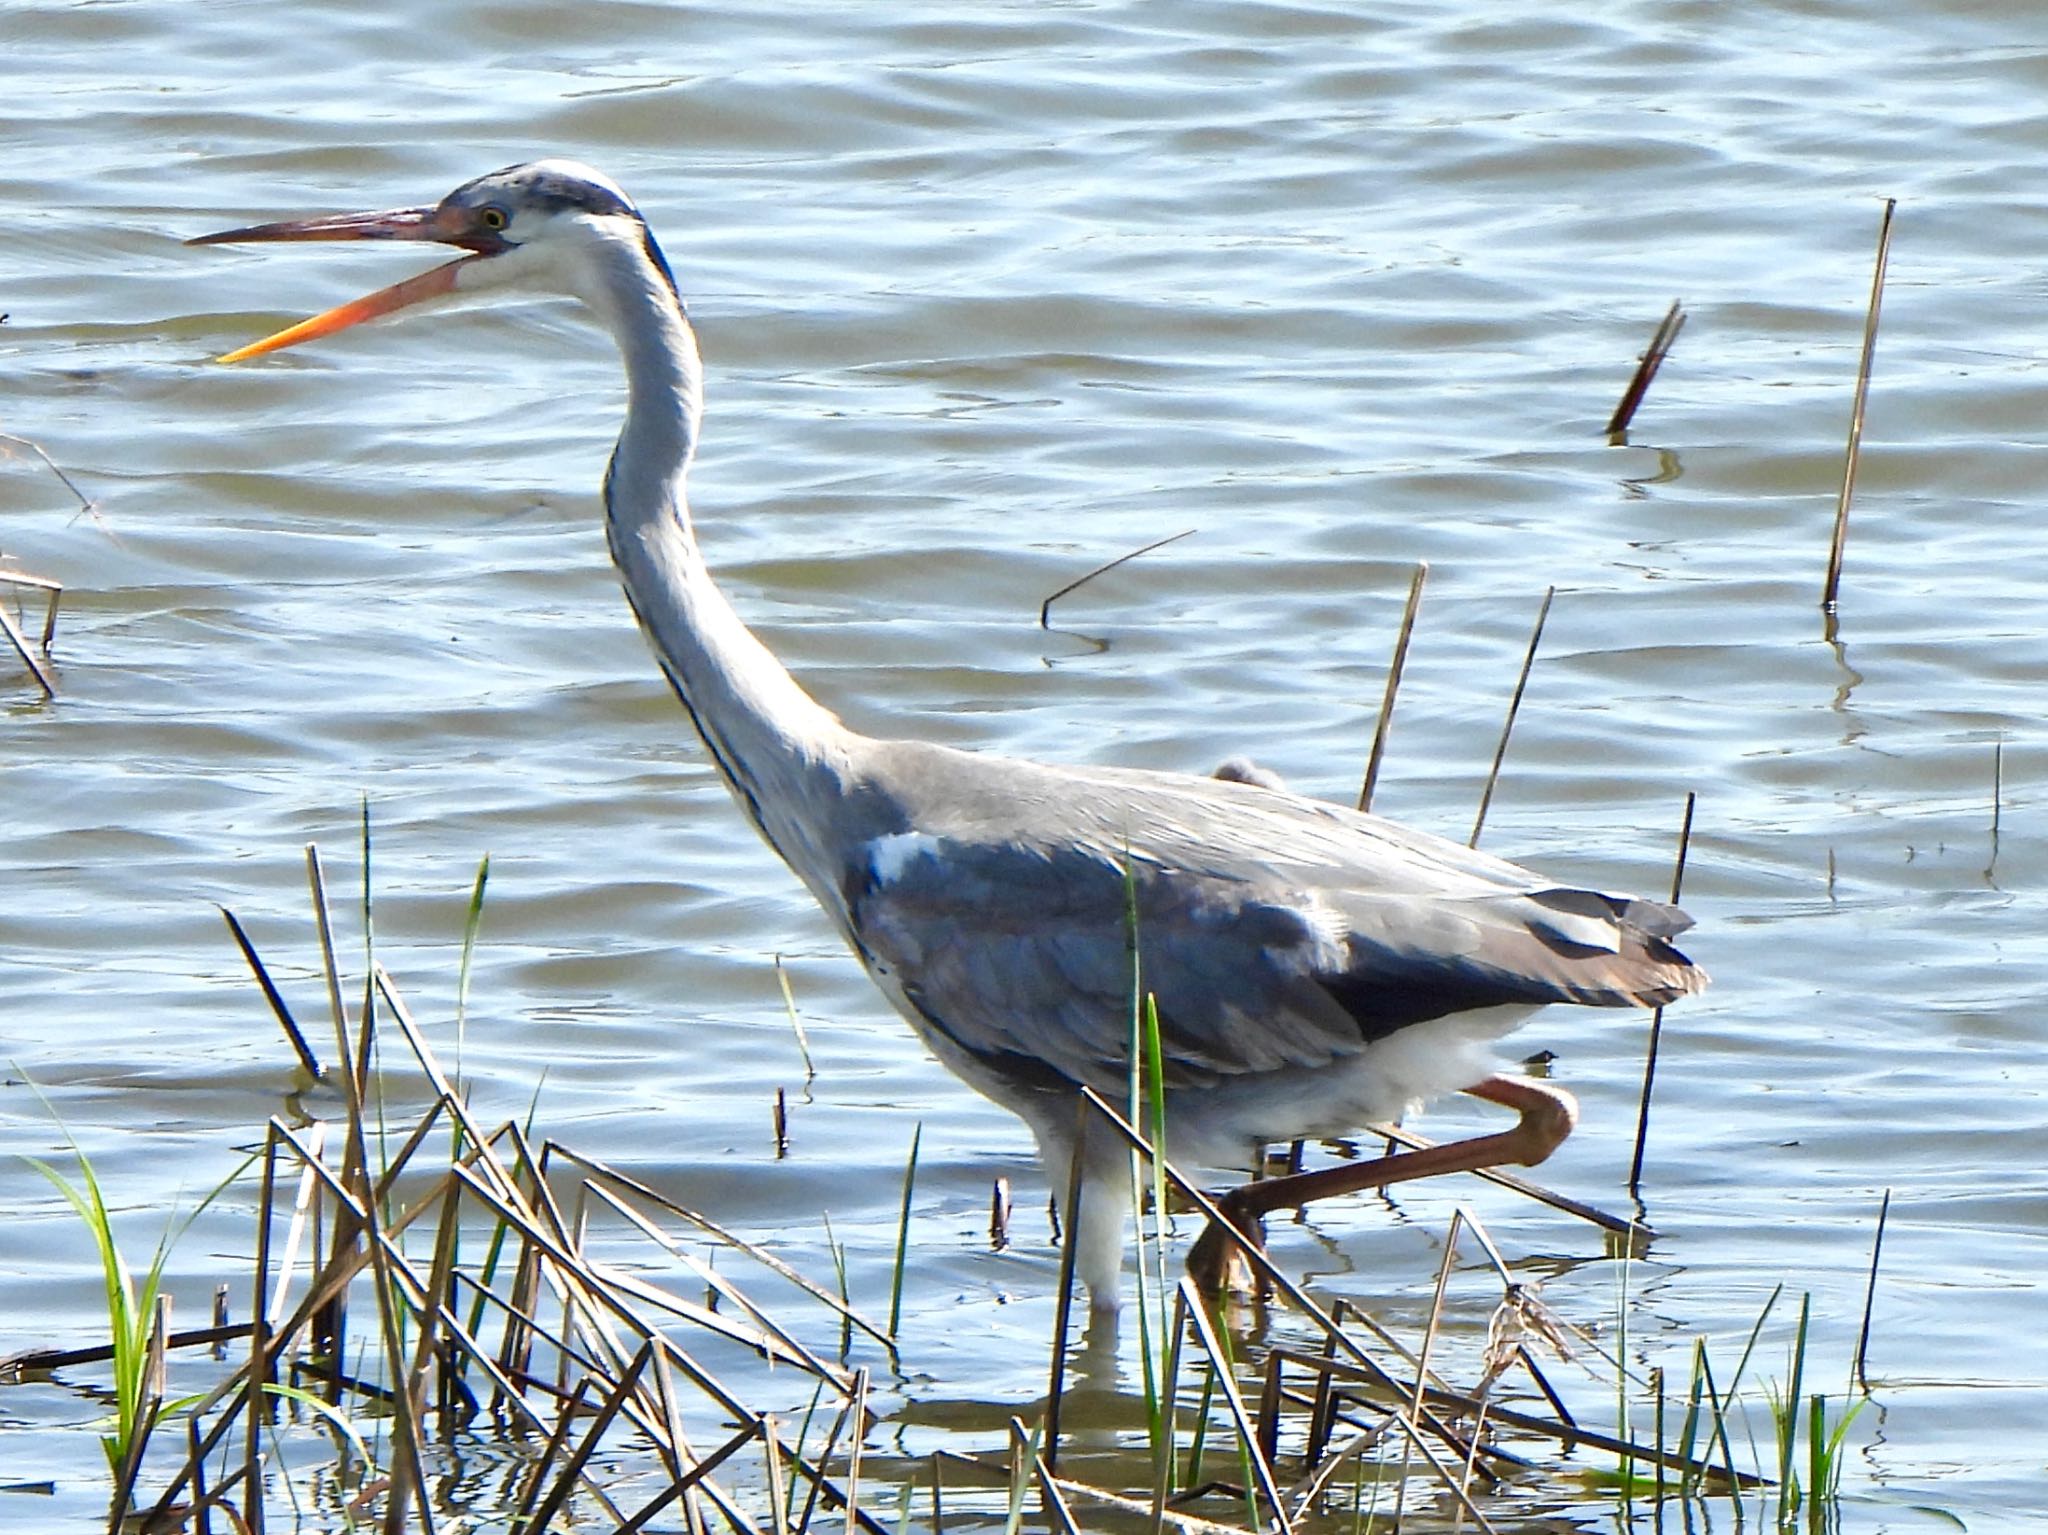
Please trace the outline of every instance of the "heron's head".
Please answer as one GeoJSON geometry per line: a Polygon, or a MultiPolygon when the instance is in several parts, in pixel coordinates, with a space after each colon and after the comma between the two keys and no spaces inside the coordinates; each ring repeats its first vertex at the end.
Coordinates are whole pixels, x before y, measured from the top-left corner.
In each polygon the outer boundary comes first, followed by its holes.
{"type": "Polygon", "coordinates": [[[577,296],[610,318],[621,295],[637,286],[665,292],[666,301],[680,305],[669,268],[637,208],[615,182],[593,169],[569,160],[549,159],[509,167],[467,182],[433,205],[378,212],[335,215],[259,225],[196,237],[188,245],[286,241],[395,240],[423,241],[458,247],[469,254],[237,349],[217,360],[230,363],[320,337],[428,300],[497,288],[577,296]]]}

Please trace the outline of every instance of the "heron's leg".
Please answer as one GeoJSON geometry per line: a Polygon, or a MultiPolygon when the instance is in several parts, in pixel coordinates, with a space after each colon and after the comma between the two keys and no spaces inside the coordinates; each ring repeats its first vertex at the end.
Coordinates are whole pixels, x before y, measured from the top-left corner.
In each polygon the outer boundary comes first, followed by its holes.
{"type": "Polygon", "coordinates": [[[1463,1091],[1520,1112],[1517,1124],[1503,1132],[1247,1184],[1228,1192],[1217,1201],[1231,1228],[1227,1231],[1210,1222],[1190,1252],[1188,1268],[1205,1289],[1220,1290],[1240,1244],[1263,1248],[1262,1218],[1271,1211],[1423,1177],[1511,1164],[1534,1166],[1548,1158],[1568,1136],[1578,1118],[1575,1100],[1561,1088],[1522,1077],[1493,1076],[1463,1091]]]}

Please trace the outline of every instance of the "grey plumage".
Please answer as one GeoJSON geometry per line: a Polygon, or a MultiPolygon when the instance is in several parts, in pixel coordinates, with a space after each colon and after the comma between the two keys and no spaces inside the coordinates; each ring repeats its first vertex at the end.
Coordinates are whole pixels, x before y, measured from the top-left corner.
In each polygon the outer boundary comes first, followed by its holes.
{"type": "MultiPolygon", "coordinates": [[[[524,285],[581,298],[618,340],[630,389],[626,422],[605,478],[606,533],[630,603],[675,691],[743,812],[807,886],[887,995],[946,1066],[1027,1121],[1059,1189],[1075,1152],[1076,1089],[1124,1090],[1135,996],[1157,999],[1173,1152],[1202,1164],[1243,1166],[1263,1141],[1346,1132],[1439,1091],[1464,1088],[1523,1111],[1523,1127],[1384,1170],[1386,1180],[1512,1159],[1539,1160],[1568,1133],[1575,1111],[1563,1093],[1491,1075],[1489,1043],[1546,1002],[1652,1007],[1701,989],[1706,978],[1668,941],[1690,924],[1674,907],[1565,886],[1445,839],[1289,792],[1275,775],[1235,757],[1209,777],[1042,764],[856,735],[806,694],[735,614],[705,567],[690,524],[684,485],[701,421],[702,377],[694,337],[668,265],[641,216],[614,182],[570,161],[546,161],[482,176],[429,207],[255,226],[202,240],[405,239],[451,243],[472,254],[228,355],[234,361],[443,295],[524,285]]],[[[1079,1264],[1099,1310],[1115,1307],[1129,1159],[1092,1142],[1084,1161],[1079,1264]]],[[[1232,1222],[1246,1238],[1265,1204],[1244,1198],[1232,1222]]]]}

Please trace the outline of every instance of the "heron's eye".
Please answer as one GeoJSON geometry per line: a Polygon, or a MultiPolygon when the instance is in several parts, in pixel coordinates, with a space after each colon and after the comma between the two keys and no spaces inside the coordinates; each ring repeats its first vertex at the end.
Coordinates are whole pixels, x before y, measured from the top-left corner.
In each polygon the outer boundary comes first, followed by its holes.
{"type": "Polygon", "coordinates": [[[494,232],[502,232],[509,225],[509,218],[505,210],[495,205],[487,205],[480,210],[479,221],[485,229],[494,232]]]}

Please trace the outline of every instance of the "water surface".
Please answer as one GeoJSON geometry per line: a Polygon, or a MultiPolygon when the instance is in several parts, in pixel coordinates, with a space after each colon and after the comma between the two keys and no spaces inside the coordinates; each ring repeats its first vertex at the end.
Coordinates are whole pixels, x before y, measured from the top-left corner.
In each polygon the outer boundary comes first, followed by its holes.
{"type": "MultiPolygon", "coordinates": [[[[216,1181],[292,1088],[292,1063],[214,910],[233,907],[311,1011],[318,1001],[299,847],[317,840],[346,889],[362,801],[374,819],[377,944],[428,1019],[449,1018],[466,894],[481,856],[494,860],[464,1057],[486,1119],[539,1111],[555,1134],[698,1202],[824,1276],[826,1211],[864,1296],[886,1291],[902,1153],[923,1124],[908,1356],[885,1440],[914,1451],[995,1443],[946,1404],[1029,1404],[1041,1389],[1054,1273],[1025,1132],[930,1063],[725,798],[620,601],[597,522],[596,486],[622,403],[609,343],[553,302],[418,318],[229,371],[208,356],[421,265],[402,249],[185,250],[188,235],[267,217],[424,201],[497,164],[564,152],[620,178],[659,231],[703,335],[711,411],[693,494],[709,553],[739,608],[816,693],[857,727],[1040,757],[1200,770],[1245,749],[1312,793],[1353,795],[1412,562],[1432,565],[1378,807],[1462,839],[1537,601],[1560,590],[1484,845],[1575,881],[1662,888],[1685,793],[1700,795],[1686,896],[1716,989],[1671,1015],[1645,1192],[1660,1240],[1631,1276],[1635,1339],[1739,1338],[1780,1279],[1814,1295],[1819,1357],[1847,1365],[1879,1194],[1895,1191],[1871,1357],[1879,1410],[1855,1437],[1855,1526],[1917,1528],[1906,1502],[2013,1529],[2043,1502],[2048,1156],[2040,1081],[2044,935],[2041,291],[2044,37],[2027,13],[1971,3],[1571,6],[1158,4],[985,7],[548,5],[194,6],[18,4],[1,21],[0,430],[35,438],[96,498],[87,517],[26,457],[0,473],[0,550],[66,586],[53,705],[0,658],[0,1044],[0,1350],[93,1337],[97,1289],[83,1232],[16,1152],[53,1152],[52,1108],[94,1158],[134,1246],[216,1181]],[[1816,609],[1881,196],[1901,201],[1837,644],[1816,609]],[[1674,296],[1691,318],[1626,447],[1601,434],[1636,352],[1674,296]],[[1041,597],[1095,562],[1187,527],[1194,534],[1083,589],[1036,627],[1041,597]],[[1019,1185],[1019,1241],[987,1251],[986,1190],[997,1172],[1019,1185]],[[820,1068],[807,1092],[771,961],[783,956],[820,1068]],[[769,1102],[795,1095],[791,1157],[775,1159],[769,1102]]],[[[1608,1327],[1616,1278],[1591,1232],[1469,1183],[1320,1212],[1276,1249],[1323,1292],[1413,1317],[1455,1202],[1471,1203],[1567,1318],[1608,1327]]],[[[1582,1098],[1583,1128],[1543,1176],[1581,1198],[1623,1204],[1643,1020],[1556,1010],[1521,1035],[1582,1098]]],[[[53,1384],[0,1393],[0,1479],[57,1478],[18,1518],[97,1514],[92,1400],[53,1384]]],[[[229,1203],[177,1247],[171,1281],[188,1318],[247,1249],[246,1206],[229,1203]]],[[[1447,1104],[1420,1127],[1444,1135],[1486,1118],[1447,1104]]]]}

